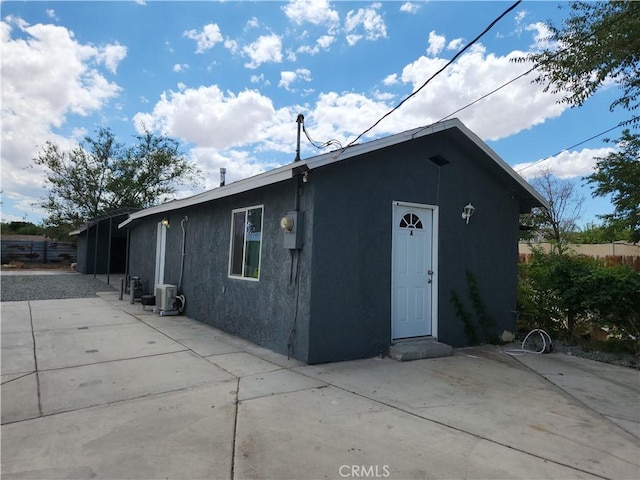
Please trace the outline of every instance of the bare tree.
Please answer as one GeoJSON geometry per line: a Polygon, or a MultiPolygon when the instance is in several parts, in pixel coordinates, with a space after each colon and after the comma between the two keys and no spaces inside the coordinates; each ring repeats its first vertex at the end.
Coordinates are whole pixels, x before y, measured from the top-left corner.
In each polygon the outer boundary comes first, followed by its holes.
{"type": "Polygon", "coordinates": [[[566,252],[567,233],[575,231],[577,227],[577,222],[581,215],[584,198],[576,189],[572,182],[555,177],[549,169],[544,169],[541,174],[529,183],[549,202],[549,209],[543,208],[534,209],[531,214],[532,222],[542,234],[544,238],[550,241],[559,254],[566,252]]]}

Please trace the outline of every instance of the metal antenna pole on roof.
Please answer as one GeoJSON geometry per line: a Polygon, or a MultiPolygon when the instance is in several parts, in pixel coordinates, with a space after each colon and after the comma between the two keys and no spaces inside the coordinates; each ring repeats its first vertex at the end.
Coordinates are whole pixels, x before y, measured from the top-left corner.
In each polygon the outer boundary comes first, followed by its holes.
{"type": "Polygon", "coordinates": [[[304,120],[304,118],[303,114],[298,114],[297,119],[296,121],[298,125],[297,130],[297,137],[296,156],[294,162],[300,161],[301,160],[300,153],[300,142],[301,130],[301,126],[304,120]]]}

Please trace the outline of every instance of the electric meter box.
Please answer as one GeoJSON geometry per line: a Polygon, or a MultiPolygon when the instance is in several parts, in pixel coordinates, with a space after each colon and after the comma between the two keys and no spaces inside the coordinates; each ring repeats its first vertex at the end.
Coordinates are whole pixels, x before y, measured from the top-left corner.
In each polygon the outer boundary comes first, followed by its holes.
{"type": "Polygon", "coordinates": [[[304,222],[304,213],[297,211],[287,212],[286,217],[290,218],[293,224],[290,230],[285,228],[284,231],[284,247],[288,249],[302,249],[303,244],[304,222]]]}

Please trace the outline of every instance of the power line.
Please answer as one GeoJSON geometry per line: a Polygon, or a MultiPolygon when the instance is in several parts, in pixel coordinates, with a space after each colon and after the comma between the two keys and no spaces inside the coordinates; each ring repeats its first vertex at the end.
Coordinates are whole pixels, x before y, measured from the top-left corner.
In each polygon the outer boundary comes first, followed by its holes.
{"type": "Polygon", "coordinates": [[[334,145],[338,147],[338,149],[342,148],[341,143],[336,139],[331,139],[321,144],[313,140],[310,136],[305,126],[304,121],[304,117],[302,120],[302,128],[304,133],[308,140],[315,148],[319,149],[323,149],[329,146],[334,145]]]}
{"type": "Polygon", "coordinates": [[[528,70],[491,91],[462,107],[442,118],[434,123],[439,123],[449,118],[457,113],[470,107],[482,100],[490,96],[514,82],[519,79],[529,74],[540,66],[542,64],[537,64],[528,70]]]}
{"type": "Polygon", "coordinates": [[[407,101],[418,93],[437,76],[452,64],[467,50],[472,46],[490,30],[497,23],[520,4],[522,0],[518,0],[506,10],[501,15],[495,19],[477,36],[473,40],[454,55],[449,62],[436,72],[417,89],[405,98],[396,106],[391,110],[385,114],[372,125],[360,134],[352,141],[344,147],[347,148],[355,143],[363,136],[374,128],[383,120],[402,106],[407,101]]]}
{"type": "MultiPolygon", "coordinates": [[[[470,107],[482,100],[504,88],[519,79],[529,74],[540,67],[550,62],[562,53],[570,50],[571,46],[566,47],[558,50],[552,55],[544,61],[536,64],[533,67],[491,91],[442,118],[435,123],[441,122],[461,111],[470,107]]],[[[616,18],[609,23],[604,23],[592,32],[585,35],[579,41],[584,41],[591,37],[595,36],[598,33],[606,28],[610,28],[625,18],[621,16],[616,18]]],[[[634,9],[631,13],[637,13],[634,9]]]]}
{"type": "MultiPolygon", "coordinates": [[[[628,124],[629,120],[625,120],[620,122],[616,125],[606,130],[592,136],[582,141],[570,146],[563,149],[553,154],[541,159],[534,162],[528,165],[517,170],[516,172],[519,173],[525,170],[543,162],[549,160],[558,155],[564,152],[586,143],[607,133],[628,124]]],[[[640,117],[635,116],[631,120],[636,119],[640,117]]]]}

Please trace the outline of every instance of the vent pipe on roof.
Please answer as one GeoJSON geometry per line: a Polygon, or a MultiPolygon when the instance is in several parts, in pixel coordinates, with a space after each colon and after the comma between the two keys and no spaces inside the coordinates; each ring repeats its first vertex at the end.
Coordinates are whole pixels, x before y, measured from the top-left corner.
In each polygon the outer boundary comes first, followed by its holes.
{"type": "Polygon", "coordinates": [[[226,169],[227,168],[221,167],[219,171],[220,171],[220,187],[224,186],[225,185],[225,181],[226,169]]]}
{"type": "Polygon", "coordinates": [[[297,130],[297,137],[296,152],[296,156],[294,160],[296,162],[301,160],[300,153],[300,141],[301,127],[304,121],[304,117],[302,114],[298,114],[297,119],[296,121],[298,125],[297,130]]]}

